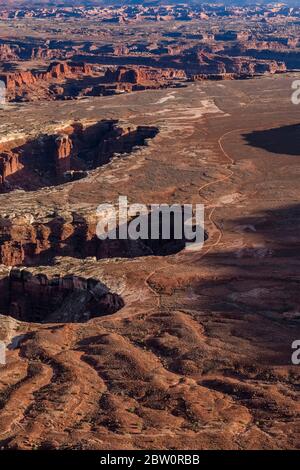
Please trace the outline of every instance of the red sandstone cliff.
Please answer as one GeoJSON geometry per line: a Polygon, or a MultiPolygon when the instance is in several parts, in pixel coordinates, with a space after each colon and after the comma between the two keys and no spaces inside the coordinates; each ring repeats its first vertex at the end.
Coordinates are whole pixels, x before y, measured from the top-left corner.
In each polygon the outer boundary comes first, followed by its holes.
{"type": "Polygon", "coordinates": [[[71,169],[71,154],[73,146],[72,140],[70,138],[66,133],[57,137],[55,141],[56,149],[54,155],[55,163],[55,167],[57,176],[63,176],[63,174],[71,169]]]}
{"type": "Polygon", "coordinates": [[[90,65],[83,63],[74,64],[66,62],[55,62],[50,65],[46,71],[24,71],[8,72],[0,74],[0,78],[5,84],[7,92],[7,99],[10,101],[21,98],[27,100],[44,98],[45,99],[50,99],[52,94],[54,97],[56,92],[50,93],[50,84],[63,83],[68,79],[80,79],[80,78],[93,76],[93,70],[90,65]]]}
{"type": "Polygon", "coordinates": [[[201,75],[202,79],[206,74],[209,78],[210,75],[221,75],[232,74],[236,77],[251,76],[258,74],[285,72],[286,71],[286,67],[284,63],[273,60],[263,60],[246,57],[231,57],[224,55],[208,53],[201,50],[196,53],[194,52],[186,56],[186,66],[192,75],[201,75]]]}
{"type": "Polygon", "coordinates": [[[49,67],[46,72],[19,71],[21,72],[4,73],[0,75],[0,80],[4,81],[8,92],[14,91],[16,87],[20,87],[23,85],[31,85],[36,83],[40,81],[49,81],[54,79],[61,80],[68,78],[75,78],[79,75],[92,75],[92,68],[88,64],[52,63],[49,67]]]}
{"type": "Polygon", "coordinates": [[[145,84],[148,82],[153,82],[160,83],[169,80],[177,79],[182,80],[186,79],[186,73],[182,70],[178,70],[170,68],[166,69],[150,67],[141,67],[134,66],[130,67],[119,67],[116,69],[108,69],[105,74],[105,79],[109,82],[125,83],[140,84],[145,84]]]}
{"type": "Polygon", "coordinates": [[[19,161],[19,155],[16,153],[11,152],[13,151],[8,151],[0,153],[0,186],[4,183],[6,178],[10,175],[18,171],[22,166],[19,161]]]}
{"type": "Polygon", "coordinates": [[[1,275],[7,275],[1,278],[2,283],[0,288],[1,299],[0,306],[16,319],[23,321],[39,321],[60,322],[70,321],[77,322],[84,322],[96,316],[100,316],[114,313],[125,305],[122,298],[116,293],[111,292],[103,283],[96,279],[88,279],[74,275],[70,275],[62,277],[58,276],[49,277],[44,274],[39,274],[35,275],[28,270],[15,268],[11,269],[8,268],[5,274],[2,269],[1,275]]]}

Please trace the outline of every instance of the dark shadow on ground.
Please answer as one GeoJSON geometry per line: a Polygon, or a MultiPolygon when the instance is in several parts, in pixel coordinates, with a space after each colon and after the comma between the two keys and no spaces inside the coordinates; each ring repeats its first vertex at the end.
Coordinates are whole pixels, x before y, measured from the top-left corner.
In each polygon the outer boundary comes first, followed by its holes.
{"type": "Polygon", "coordinates": [[[0,314],[7,315],[21,321],[39,323],[52,323],[85,322],[92,318],[110,315],[123,308],[125,304],[123,298],[118,294],[112,291],[98,279],[80,277],[71,273],[65,276],[55,275],[50,277],[43,273],[35,275],[25,270],[13,269],[8,276],[1,279],[0,284],[1,297],[0,302],[0,314]]]}
{"type": "Polygon", "coordinates": [[[295,125],[289,125],[277,128],[255,131],[245,134],[241,135],[249,146],[260,148],[272,153],[296,156],[300,156],[300,123],[295,125]]]}
{"type": "MultiPolygon", "coordinates": [[[[70,227],[63,218],[57,217],[38,230],[40,234],[45,233],[47,237],[47,241],[41,238],[37,240],[41,247],[49,247],[37,251],[37,245],[30,242],[22,246],[22,252],[24,259],[22,264],[31,266],[40,265],[51,265],[55,262],[55,258],[61,256],[83,259],[87,257],[95,257],[97,260],[111,258],[134,258],[148,256],[169,256],[177,253],[183,250],[189,241],[185,238],[184,225],[182,225],[182,236],[178,237],[174,231],[174,219],[171,214],[170,221],[170,232],[168,237],[162,236],[162,219],[159,220],[159,235],[157,239],[151,238],[151,225],[152,223],[150,214],[138,217],[140,224],[148,227],[147,239],[142,237],[136,239],[128,238],[121,238],[119,233],[127,233],[131,223],[135,218],[128,218],[128,225],[117,226],[116,230],[111,230],[107,235],[107,239],[99,239],[96,233],[96,227],[89,226],[85,219],[78,214],[73,213],[73,223],[70,235],[66,237],[65,234],[70,232],[70,227]]],[[[203,238],[207,239],[206,231],[203,238]]]]}
{"type": "Polygon", "coordinates": [[[228,221],[231,230],[241,234],[241,241],[247,239],[246,243],[234,251],[212,252],[206,255],[201,261],[204,265],[213,267],[213,276],[209,279],[197,281],[193,287],[193,291],[199,298],[200,309],[198,319],[201,323],[205,320],[207,328],[222,341],[226,340],[228,344],[244,344],[246,352],[256,355],[262,363],[291,365],[291,343],[300,336],[300,203],[228,221]]]}

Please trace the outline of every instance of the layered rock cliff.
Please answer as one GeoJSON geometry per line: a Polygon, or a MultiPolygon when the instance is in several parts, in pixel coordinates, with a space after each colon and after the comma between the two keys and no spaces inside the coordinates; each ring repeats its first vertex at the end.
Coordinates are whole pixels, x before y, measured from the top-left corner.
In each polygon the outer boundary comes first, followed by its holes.
{"type": "Polygon", "coordinates": [[[45,186],[58,184],[65,181],[65,175],[70,179],[71,171],[82,171],[82,175],[85,176],[85,171],[92,169],[107,163],[115,153],[122,154],[130,152],[137,145],[144,145],[146,140],[155,136],[158,131],[156,127],[146,126],[119,126],[116,120],[104,120],[99,122],[88,125],[76,123],[58,131],[54,134],[47,134],[14,142],[10,141],[2,143],[0,147],[0,193],[20,188],[30,190],[45,186]]]}
{"type": "Polygon", "coordinates": [[[200,51],[191,53],[186,56],[186,66],[192,76],[194,75],[207,76],[208,79],[210,75],[217,75],[234,74],[235,78],[241,78],[245,76],[251,76],[264,74],[268,73],[272,74],[277,73],[281,73],[286,71],[286,67],[284,63],[273,60],[263,60],[247,57],[232,57],[224,55],[205,52],[201,49],[200,51]]]}
{"type": "Polygon", "coordinates": [[[1,296],[0,309],[1,314],[8,314],[17,320],[29,322],[84,322],[94,317],[113,314],[124,306],[124,302],[121,296],[116,293],[110,292],[109,288],[98,279],[80,277],[76,275],[61,276],[57,275],[48,278],[47,274],[37,274],[27,269],[2,269],[0,273],[0,292],[1,296]]]}
{"type": "Polygon", "coordinates": [[[108,69],[105,74],[104,78],[109,82],[120,82],[143,85],[149,82],[156,82],[157,84],[162,83],[166,81],[176,79],[180,80],[184,80],[187,78],[184,70],[168,69],[145,67],[118,67],[116,70],[108,69]]]}
{"type": "Polygon", "coordinates": [[[29,87],[33,85],[38,86],[45,82],[59,81],[63,81],[68,78],[78,78],[82,76],[88,76],[93,75],[93,71],[90,65],[84,63],[75,64],[64,62],[56,62],[51,64],[46,71],[38,72],[40,71],[22,71],[2,73],[0,76],[0,80],[4,82],[7,91],[8,99],[14,99],[29,87]]]}

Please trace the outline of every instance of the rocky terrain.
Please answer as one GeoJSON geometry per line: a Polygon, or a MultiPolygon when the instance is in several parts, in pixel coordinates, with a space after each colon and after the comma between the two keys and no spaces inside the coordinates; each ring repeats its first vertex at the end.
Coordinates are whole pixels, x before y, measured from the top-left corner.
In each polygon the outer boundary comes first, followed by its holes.
{"type": "Polygon", "coordinates": [[[92,448],[96,449],[121,448],[297,448],[299,444],[298,366],[291,365],[291,344],[299,335],[298,291],[299,265],[296,257],[298,242],[298,164],[292,137],[298,127],[298,111],[289,99],[291,80],[284,77],[275,80],[235,81],[194,83],[183,89],[154,91],[111,97],[93,98],[59,107],[55,103],[26,105],[26,123],[19,108],[2,111],[2,117],[11,116],[3,134],[7,138],[17,130],[29,135],[39,130],[51,135],[54,128],[79,117],[100,122],[119,119],[125,126],[158,128],[156,135],[121,158],[115,156],[108,164],[90,170],[84,179],[32,191],[15,191],[1,195],[2,270],[1,275],[1,338],[8,344],[7,365],[1,368],[1,444],[3,448],[92,448]],[[98,242],[101,254],[97,255],[90,241],[95,232],[96,207],[103,202],[115,202],[119,194],[126,194],[132,202],[205,202],[207,239],[201,252],[191,253],[179,247],[170,256],[138,245],[98,242]],[[260,132],[274,133],[274,147],[262,148],[260,132]],[[274,102],[273,93],[281,99],[274,102]]]}
{"type": "Polygon", "coordinates": [[[169,86],[180,86],[183,82],[198,79],[238,79],[299,69],[299,8],[261,6],[255,5],[246,7],[207,5],[163,5],[151,6],[133,5],[89,6],[47,6],[46,1],[43,7],[34,6],[23,8],[0,7],[0,78],[7,86],[7,98],[12,101],[53,100],[81,98],[85,96],[99,96],[169,86]]]}
{"type": "Polygon", "coordinates": [[[158,131],[155,127],[140,126],[134,127],[122,127],[114,120],[103,120],[95,123],[75,122],[61,129],[56,129],[54,134],[39,135],[34,138],[28,138],[6,141],[0,145],[0,191],[5,192],[20,189],[33,190],[51,184],[56,184],[73,179],[79,179],[87,175],[87,170],[100,166],[108,162],[116,153],[121,154],[130,152],[137,144],[143,145],[148,138],[153,138],[158,131]]]}
{"type": "MultiPolygon", "coordinates": [[[[1,76],[6,85],[8,101],[0,107],[0,340],[6,344],[6,365],[0,365],[0,449],[298,449],[300,445],[299,366],[291,364],[292,342],[299,339],[299,295],[300,263],[298,258],[300,213],[299,206],[299,108],[291,102],[292,82],[299,79],[299,74],[273,57],[261,58],[234,53],[242,42],[255,41],[275,35],[271,22],[277,21],[276,34],[279,38],[283,18],[295,18],[284,11],[272,16],[269,6],[253,15],[249,6],[247,25],[227,41],[220,27],[228,20],[216,6],[201,12],[201,21],[208,22],[207,33],[194,39],[196,8],[190,7],[182,30],[168,29],[175,18],[158,21],[149,30],[144,19],[133,21],[132,39],[121,40],[123,28],[106,25],[98,42],[91,37],[97,22],[89,21],[89,29],[83,30],[88,10],[82,10],[80,32],[64,17],[42,46],[41,32],[53,26],[46,6],[44,18],[3,19],[1,76]],[[205,240],[203,248],[193,251],[186,249],[185,239],[153,240],[100,240],[96,235],[99,204],[117,204],[119,196],[127,196],[129,203],[152,204],[205,204],[205,240]],[[161,51],[161,41],[170,40],[172,50],[161,51]],[[267,19],[254,29],[254,22],[263,15],[267,19]],[[85,92],[89,87],[104,87],[101,92],[85,92]],[[77,92],[69,93],[70,81],[77,92]],[[67,41],[67,28],[73,29],[67,41]]],[[[297,43],[282,42],[283,54],[292,48],[297,57],[297,43]]],[[[243,20],[231,9],[230,22],[243,20]]]]}
{"type": "Polygon", "coordinates": [[[63,100],[81,98],[85,96],[102,96],[135,91],[139,90],[163,88],[170,86],[180,86],[181,82],[187,79],[185,72],[182,70],[164,69],[147,67],[139,67],[135,66],[129,67],[108,67],[101,70],[86,63],[81,64],[68,62],[51,62],[46,71],[17,71],[0,74],[0,79],[5,84],[7,101],[22,102],[26,101],[49,100],[63,100]]]}

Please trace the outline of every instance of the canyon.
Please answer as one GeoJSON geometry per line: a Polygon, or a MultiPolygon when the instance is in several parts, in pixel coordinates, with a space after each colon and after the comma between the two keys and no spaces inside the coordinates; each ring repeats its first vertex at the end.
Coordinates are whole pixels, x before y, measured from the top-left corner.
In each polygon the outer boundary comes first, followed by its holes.
{"type": "Polygon", "coordinates": [[[299,79],[299,9],[279,5],[147,5],[84,5],[41,2],[38,6],[0,2],[0,77],[7,95],[0,108],[0,339],[6,350],[6,363],[0,365],[0,450],[199,450],[299,449],[299,367],[291,362],[293,342],[299,338],[299,255],[299,109],[291,100],[293,82],[299,79]],[[159,226],[159,239],[100,239],[97,234],[100,206],[116,207],[120,196],[126,196],[129,204],[143,204],[147,209],[143,215],[151,232],[150,205],[204,205],[204,246],[188,251],[185,236],[175,238],[173,218],[170,222],[170,236],[164,240],[159,226]]]}
{"type": "Polygon", "coordinates": [[[4,9],[0,9],[0,78],[6,86],[7,101],[17,102],[80,99],[89,96],[104,96],[148,89],[183,86],[191,80],[203,80],[244,79],[267,74],[271,75],[299,69],[299,44],[297,30],[299,7],[288,10],[284,8],[271,9],[267,6],[245,6],[242,17],[240,10],[235,7],[227,7],[225,12],[221,6],[170,5],[150,6],[120,6],[80,8],[76,7],[54,7],[50,9],[43,8],[16,9],[16,17],[10,7],[8,17],[4,9]],[[53,29],[53,17],[58,25],[53,29]],[[179,28],[174,32],[174,23],[179,28]],[[31,36],[27,32],[35,31],[31,36]],[[46,32],[47,40],[43,40],[46,32]]]}
{"type": "Polygon", "coordinates": [[[154,127],[139,126],[135,128],[118,126],[117,121],[104,120],[98,123],[87,124],[79,122],[70,125],[52,135],[38,135],[33,139],[14,141],[9,140],[7,145],[0,143],[0,192],[4,192],[19,189],[33,190],[39,187],[56,184],[61,182],[86,176],[86,171],[102,165],[109,162],[113,155],[117,153],[121,155],[130,152],[136,145],[144,145],[147,140],[154,137],[158,130],[154,127]]]}
{"type": "Polygon", "coordinates": [[[111,293],[108,288],[96,279],[86,279],[75,276],[66,276],[62,278],[58,275],[48,279],[45,274],[32,274],[29,270],[19,269],[7,269],[6,272],[2,269],[0,282],[1,288],[1,312],[8,314],[17,320],[28,322],[37,322],[41,321],[45,323],[66,322],[74,322],[87,321],[95,316],[100,316],[112,314],[124,307],[124,303],[121,297],[114,293],[111,293]],[[76,304],[77,308],[73,308],[76,304]]]}
{"type": "MultiPolygon", "coordinates": [[[[184,88],[156,90],[90,99],[98,105],[91,109],[91,102],[76,101],[77,115],[94,123],[121,122],[133,128],[159,129],[156,135],[125,158],[116,158],[91,170],[82,179],[30,191],[13,191],[1,194],[1,246],[9,247],[2,254],[0,323],[2,340],[7,343],[7,366],[1,368],[0,394],[1,446],[7,449],[108,449],[112,440],[116,448],[170,448],[170,421],[172,425],[172,446],[188,448],[295,448],[298,444],[298,367],[290,364],[291,346],[299,331],[297,308],[299,265],[295,252],[298,242],[296,229],[300,213],[294,199],[299,186],[297,158],[290,155],[293,150],[285,145],[287,134],[291,146],[297,133],[298,111],[289,99],[289,86],[295,77],[280,76],[270,83],[269,79],[215,82],[191,82],[184,88]],[[131,202],[205,202],[206,241],[201,252],[188,253],[183,245],[165,255],[125,241],[121,247],[115,240],[98,255],[88,248],[86,221],[95,221],[99,203],[115,203],[119,194],[127,194],[131,202]],[[277,138],[276,148],[262,148],[258,127],[277,138]],[[54,244],[51,252],[32,256],[41,240],[54,244]],[[266,85],[269,89],[265,106],[254,97],[265,92],[266,85]],[[23,244],[25,257],[19,255],[19,243],[23,244]],[[41,232],[46,228],[52,232],[51,237],[41,232]],[[274,162],[269,172],[270,158],[274,162]]],[[[74,103],[68,102],[61,108],[54,102],[27,104],[23,132],[28,135],[34,132],[32,121],[38,115],[37,130],[52,135],[70,118],[74,103]]],[[[11,112],[5,138],[21,127],[22,113],[17,109],[11,112]]]]}

